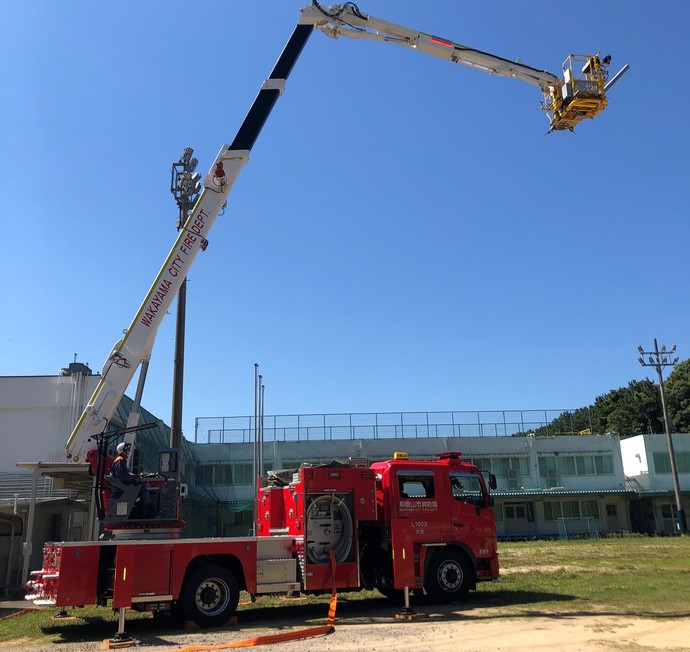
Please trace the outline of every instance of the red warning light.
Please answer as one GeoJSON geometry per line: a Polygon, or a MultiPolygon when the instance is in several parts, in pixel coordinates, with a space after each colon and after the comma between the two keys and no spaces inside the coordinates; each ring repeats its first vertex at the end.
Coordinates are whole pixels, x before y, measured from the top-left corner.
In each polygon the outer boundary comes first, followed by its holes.
{"type": "Polygon", "coordinates": [[[433,42],[442,45],[446,47],[452,47],[454,42],[434,36],[431,36],[430,39],[433,42]]]}

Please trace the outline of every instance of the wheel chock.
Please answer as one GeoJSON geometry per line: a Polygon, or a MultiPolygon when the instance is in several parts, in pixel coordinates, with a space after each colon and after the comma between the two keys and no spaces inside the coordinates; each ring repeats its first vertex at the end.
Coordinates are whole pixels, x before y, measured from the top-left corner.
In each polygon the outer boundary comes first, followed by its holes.
{"type": "Polygon", "coordinates": [[[421,613],[409,608],[403,608],[400,612],[396,612],[395,617],[398,620],[404,620],[409,621],[428,617],[428,613],[421,613]]]}
{"type": "Polygon", "coordinates": [[[122,635],[117,634],[111,639],[105,639],[103,642],[106,649],[114,649],[130,647],[136,646],[136,641],[125,633],[122,635]]]}

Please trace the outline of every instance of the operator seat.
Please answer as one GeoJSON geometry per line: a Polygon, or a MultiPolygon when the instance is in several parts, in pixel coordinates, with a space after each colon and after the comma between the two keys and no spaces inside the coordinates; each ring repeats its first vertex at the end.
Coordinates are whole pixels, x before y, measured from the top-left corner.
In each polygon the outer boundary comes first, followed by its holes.
{"type": "Polygon", "coordinates": [[[107,499],[106,512],[106,521],[124,521],[129,519],[133,509],[135,508],[139,495],[139,485],[127,484],[113,477],[107,476],[107,482],[111,489],[112,493],[107,499]]]}

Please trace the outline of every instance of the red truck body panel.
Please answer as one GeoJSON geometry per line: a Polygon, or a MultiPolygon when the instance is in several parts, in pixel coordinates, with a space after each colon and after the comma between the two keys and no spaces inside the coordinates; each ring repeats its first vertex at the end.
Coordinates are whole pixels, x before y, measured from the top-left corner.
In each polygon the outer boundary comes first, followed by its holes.
{"type": "Polygon", "coordinates": [[[62,579],[68,577],[69,581],[61,581],[56,584],[58,604],[77,606],[95,603],[98,574],[98,550],[87,543],[76,547],[65,548],[53,547],[58,563],[56,570],[62,579]]]}

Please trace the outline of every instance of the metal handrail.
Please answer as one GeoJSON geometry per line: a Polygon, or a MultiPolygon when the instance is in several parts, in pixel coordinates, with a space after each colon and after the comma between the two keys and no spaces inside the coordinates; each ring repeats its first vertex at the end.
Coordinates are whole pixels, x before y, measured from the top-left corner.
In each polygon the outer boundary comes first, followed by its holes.
{"type": "MultiPolygon", "coordinates": [[[[265,415],[263,429],[265,442],[350,440],[361,439],[375,439],[485,437],[514,436],[546,427],[557,417],[575,412],[567,409],[538,410],[412,412],[343,413],[319,414],[265,415]]],[[[198,444],[252,443],[254,429],[254,417],[248,416],[226,417],[200,417],[196,418],[194,441],[198,444]]]]}

